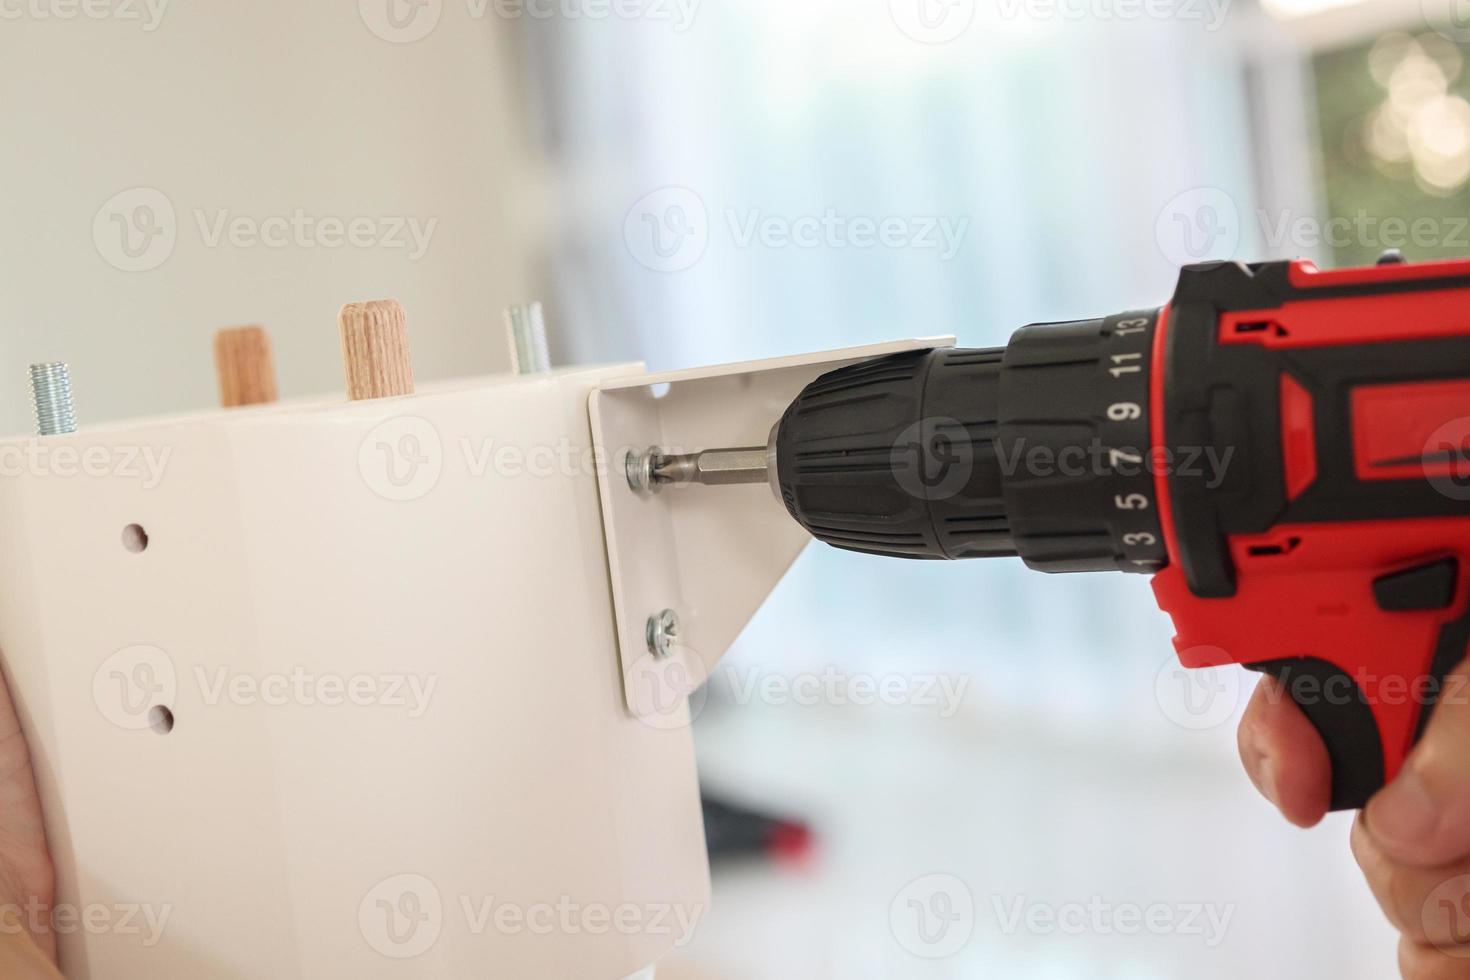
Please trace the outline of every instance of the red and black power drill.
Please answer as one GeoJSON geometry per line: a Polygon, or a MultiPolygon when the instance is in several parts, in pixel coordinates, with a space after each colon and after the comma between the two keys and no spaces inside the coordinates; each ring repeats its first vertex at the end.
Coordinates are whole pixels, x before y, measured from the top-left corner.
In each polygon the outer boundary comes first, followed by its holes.
{"type": "MultiPolygon", "coordinates": [[[[1151,574],[1158,603],[1174,620],[1179,658],[1189,668],[1238,663],[1279,677],[1325,739],[1333,767],[1333,809],[1357,809],[1399,769],[1446,689],[1445,676],[1467,653],[1470,621],[1470,261],[1410,265],[1391,253],[1375,268],[1322,272],[1309,262],[1198,265],[1184,269],[1174,299],[1165,307],[1086,321],[1026,326],[1004,348],[913,351],[836,370],[808,385],[772,431],[767,475],[792,516],[818,539],[852,551],[919,559],[1019,556],[1031,567],[1047,572],[1120,571],[1151,574]]],[[[715,465],[703,480],[693,456],[665,459],[651,478],[673,482],[741,482],[715,465]]]]}

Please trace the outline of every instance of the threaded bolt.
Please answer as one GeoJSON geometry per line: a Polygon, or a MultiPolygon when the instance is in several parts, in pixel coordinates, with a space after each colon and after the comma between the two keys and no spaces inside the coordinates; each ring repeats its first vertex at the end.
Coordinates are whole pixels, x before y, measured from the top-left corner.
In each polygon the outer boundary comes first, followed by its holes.
{"type": "Polygon", "coordinates": [[[30,374],[38,433],[42,436],[60,435],[76,432],[77,424],[68,366],[64,361],[30,365],[30,374]]]}

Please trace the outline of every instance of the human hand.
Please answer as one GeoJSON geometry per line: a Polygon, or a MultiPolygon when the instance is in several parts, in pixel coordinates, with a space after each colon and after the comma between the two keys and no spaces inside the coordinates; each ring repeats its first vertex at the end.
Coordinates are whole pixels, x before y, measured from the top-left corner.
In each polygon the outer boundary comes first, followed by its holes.
{"type": "MultiPolygon", "coordinates": [[[[1399,960],[1404,980],[1470,980],[1470,706],[1462,697],[1440,701],[1421,740],[1396,779],[1372,798],[1353,826],[1351,848],[1389,922],[1401,933],[1399,960]]],[[[1257,689],[1242,719],[1238,735],[1242,762],[1255,785],[1292,823],[1308,828],[1322,819],[1329,807],[1331,775],[1325,744],[1280,683],[1266,676],[1257,689]]],[[[1445,691],[1464,690],[1470,675],[1469,660],[1450,674],[1445,691]]]]}
{"type": "Polygon", "coordinates": [[[54,872],[46,840],[40,801],[36,788],[29,751],[5,679],[0,674],[0,976],[22,980],[60,979],[55,967],[56,939],[49,926],[55,892],[54,872]]]}

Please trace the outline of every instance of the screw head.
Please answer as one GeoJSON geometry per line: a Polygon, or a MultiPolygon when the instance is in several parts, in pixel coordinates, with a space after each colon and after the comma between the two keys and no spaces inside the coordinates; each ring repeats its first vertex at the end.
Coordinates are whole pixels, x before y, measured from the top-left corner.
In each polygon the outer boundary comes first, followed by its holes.
{"type": "Polygon", "coordinates": [[[630,451],[625,460],[625,470],[627,481],[631,489],[639,493],[658,493],[660,486],[653,474],[658,463],[659,453],[658,447],[651,447],[643,452],[630,451]]]}
{"type": "Polygon", "coordinates": [[[677,614],[671,609],[666,609],[649,617],[646,629],[647,646],[650,653],[659,659],[670,656],[672,644],[677,640],[680,626],[677,614]]]}

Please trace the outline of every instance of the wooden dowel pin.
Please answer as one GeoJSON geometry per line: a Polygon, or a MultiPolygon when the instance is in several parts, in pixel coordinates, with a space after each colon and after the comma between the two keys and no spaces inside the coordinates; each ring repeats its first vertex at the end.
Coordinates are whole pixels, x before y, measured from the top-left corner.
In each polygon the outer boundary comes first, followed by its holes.
{"type": "Polygon", "coordinates": [[[339,316],[339,323],[348,395],[353,401],[407,395],[415,391],[404,309],[395,299],[344,305],[339,316]]]}
{"type": "Polygon", "coordinates": [[[275,402],[278,397],[274,363],[269,335],[259,325],[220,329],[216,334],[214,346],[221,403],[224,409],[275,402]]]}

